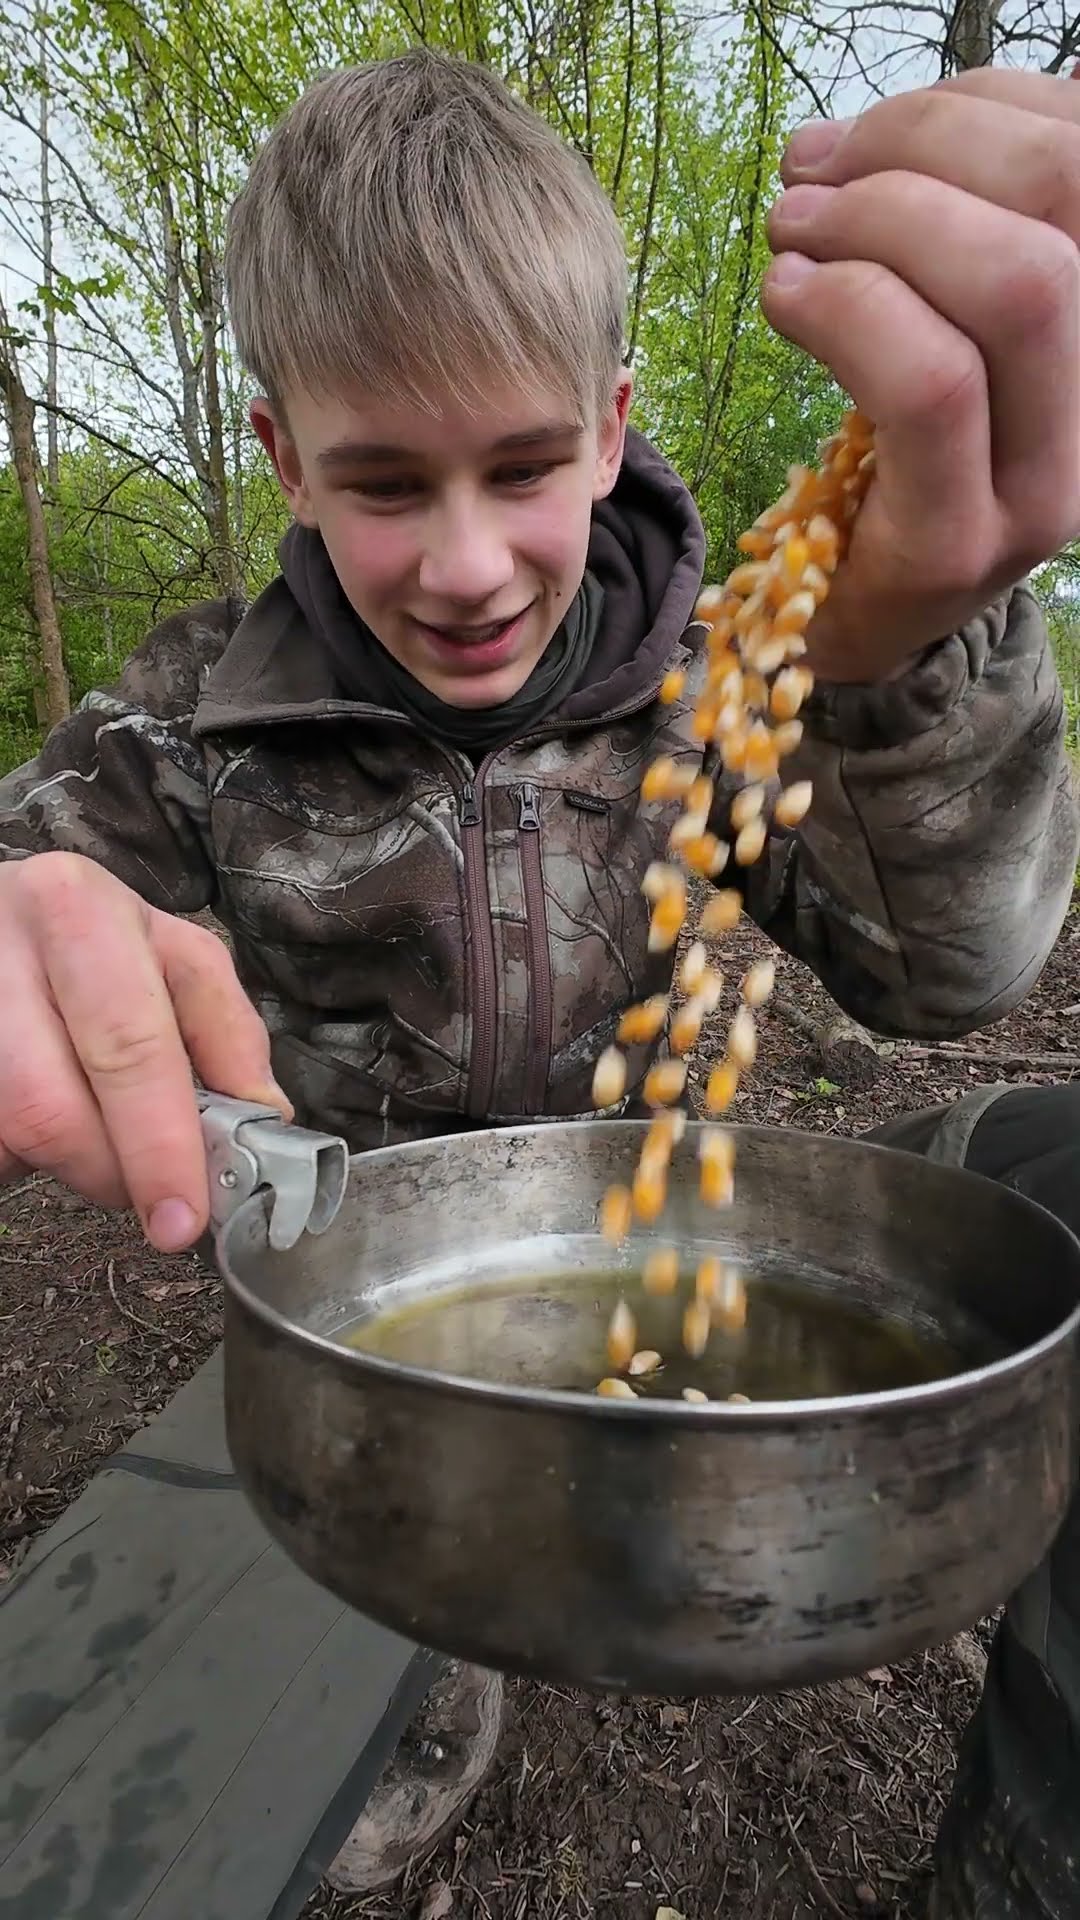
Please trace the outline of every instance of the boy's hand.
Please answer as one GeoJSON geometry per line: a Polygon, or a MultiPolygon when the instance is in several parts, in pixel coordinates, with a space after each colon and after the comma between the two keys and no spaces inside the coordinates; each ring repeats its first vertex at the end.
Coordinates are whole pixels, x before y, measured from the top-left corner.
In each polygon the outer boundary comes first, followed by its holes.
{"type": "Polygon", "coordinates": [[[987,70],[883,101],[851,123],[820,123],[795,135],[782,165],[786,191],[770,218],[770,244],[778,257],[766,278],[762,304],[770,323],[825,364],[877,426],[877,477],[857,521],[848,558],[808,636],[814,669],[829,680],[878,681],[982,610],[992,599],[1080,533],[1080,85],[1059,78],[987,70]]]}
{"type": "Polygon", "coordinates": [[[287,1101],[271,1078],[268,1033],[237,981],[227,949],[212,933],[148,907],[132,891],[88,859],[55,852],[0,866],[0,1184],[26,1168],[48,1172],[102,1206],[135,1205],[151,1242],[165,1252],[192,1245],[208,1223],[208,1190],[205,1152],[193,1089],[192,1065],[213,1090],[278,1106],[291,1118],[287,1101]]]}

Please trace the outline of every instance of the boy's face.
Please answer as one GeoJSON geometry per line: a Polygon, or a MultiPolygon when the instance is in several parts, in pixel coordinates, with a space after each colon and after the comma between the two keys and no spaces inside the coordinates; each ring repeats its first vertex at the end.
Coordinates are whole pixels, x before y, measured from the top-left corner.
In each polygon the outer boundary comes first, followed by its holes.
{"type": "Polygon", "coordinates": [[[460,708],[483,708],[507,701],[523,686],[548,645],[580,586],[586,563],[593,503],[612,491],[621,464],[632,383],[624,375],[603,418],[579,422],[575,408],[555,394],[537,404],[508,392],[496,395],[481,416],[456,405],[437,413],[363,397],[325,402],[300,393],[287,400],[287,427],[261,399],[252,407],[252,422],[272,460],[295,518],[320,532],[349,603],[390,654],[436,697],[460,708]]]}

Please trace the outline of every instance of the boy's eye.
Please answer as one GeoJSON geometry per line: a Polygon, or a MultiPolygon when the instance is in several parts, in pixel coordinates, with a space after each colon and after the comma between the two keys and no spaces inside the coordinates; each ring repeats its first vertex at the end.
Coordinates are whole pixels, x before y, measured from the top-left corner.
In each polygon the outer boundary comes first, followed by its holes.
{"type": "Polygon", "coordinates": [[[499,468],[496,476],[497,484],[514,489],[524,489],[537,483],[553,471],[556,463],[550,460],[542,462],[519,463],[499,468]]]}
{"type": "Polygon", "coordinates": [[[350,490],[364,498],[375,501],[391,503],[412,497],[418,490],[418,481],[407,476],[388,476],[384,478],[371,478],[354,483],[350,490]]]}

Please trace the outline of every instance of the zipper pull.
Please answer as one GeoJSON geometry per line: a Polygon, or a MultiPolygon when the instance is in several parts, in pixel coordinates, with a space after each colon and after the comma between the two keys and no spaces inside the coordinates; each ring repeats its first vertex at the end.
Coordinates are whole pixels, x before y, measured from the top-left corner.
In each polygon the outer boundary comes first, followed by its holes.
{"type": "Polygon", "coordinates": [[[463,826],[475,826],[480,824],[480,816],[475,787],[472,783],[467,783],[462,786],[460,797],[460,821],[463,826]]]}
{"type": "Polygon", "coordinates": [[[519,801],[519,810],[518,827],[519,831],[540,831],[541,823],[537,805],[540,796],[538,788],[530,783],[516,790],[519,801]]]}

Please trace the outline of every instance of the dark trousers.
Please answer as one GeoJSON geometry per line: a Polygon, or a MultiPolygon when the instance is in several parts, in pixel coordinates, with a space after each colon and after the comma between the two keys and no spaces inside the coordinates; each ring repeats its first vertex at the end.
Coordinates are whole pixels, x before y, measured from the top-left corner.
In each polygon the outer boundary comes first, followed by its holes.
{"type": "MultiPolygon", "coordinates": [[[[939,1834],[930,1909],[932,1920],[1080,1920],[1080,1492],[1049,1554],[1011,1598],[992,1646],[982,1698],[961,1745],[954,1791],[939,1834]]],[[[902,1117],[873,1132],[870,1139],[1000,1179],[1055,1214],[1080,1238],[1080,1088],[1079,1084],[1045,1088],[1001,1087],[978,1089],[956,1104],[902,1117]]]]}

